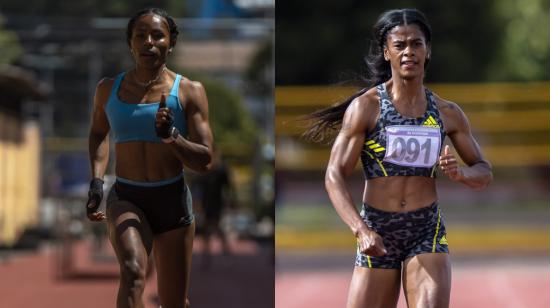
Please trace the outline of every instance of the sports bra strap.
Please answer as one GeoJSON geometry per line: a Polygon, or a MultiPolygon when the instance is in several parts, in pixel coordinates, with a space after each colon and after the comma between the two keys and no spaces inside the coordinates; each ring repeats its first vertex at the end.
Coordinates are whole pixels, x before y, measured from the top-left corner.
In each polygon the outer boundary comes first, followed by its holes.
{"type": "Polygon", "coordinates": [[[111,99],[118,99],[118,95],[117,94],[119,90],[122,80],[125,74],[125,72],[119,73],[116,77],[112,87],[111,95],[111,99]]]}
{"type": "Polygon", "coordinates": [[[182,76],[178,74],[177,73],[174,83],[170,92],[170,95],[177,97],[178,97],[179,90],[179,86],[180,82],[182,76]]]}
{"type": "Polygon", "coordinates": [[[391,103],[391,99],[387,90],[385,83],[382,83],[376,87],[380,98],[379,102],[380,100],[381,107],[387,107],[383,105],[391,105],[390,107],[394,106],[391,103]]]}
{"type": "Polygon", "coordinates": [[[437,111],[437,106],[435,98],[433,95],[433,93],[427,88],[425,88],[426,96],[429,104],[436,110],[437,114],[439,114],[438,109],[437,111]]]}

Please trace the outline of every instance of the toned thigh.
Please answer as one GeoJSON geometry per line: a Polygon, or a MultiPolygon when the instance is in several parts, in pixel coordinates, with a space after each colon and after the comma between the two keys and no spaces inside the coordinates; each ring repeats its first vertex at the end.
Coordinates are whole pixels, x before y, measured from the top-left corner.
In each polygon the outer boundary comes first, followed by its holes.
{"type": "Polygon", "coordinates": [[[403,284],[408,306],[411,308],[417,307],[428,308],[444,308],[449,307],[451,284],[451,272],[450,259],[448,253],[426,253],[417,255],[408,259],[404,262],[403,275],[403,284]]]}
{"type": "Polygon", "coordinates": [[[367,268],[356,266],[353,273],[352,280],[350,285],[347,303],[347,308],[363,308],[367,307],[371,308],[381,308],[396,307],[399,295],[400,285],[400,269],[394,269],[367,268]]]}
{"type": "Polygon", "coordinates": [[[122,268],[128,267],[133,268],[137,267],[141,271],[145,271],[147,266],[147,261],[152,249],[153,243],[153,235],[146,218],[140,208],[128,201],[119,200],[110,202],[107,209],[107,215],[109,238],[122,268]]]}
{"type": "Polygon", "coordinates": [[[154,242],[154,255],[157,272],[158,287],[158,291],[162,307],[183,307],[188,292],[193,240],[195,227],[195,222],[186,227],[179,228],[155,235],[154,242]]]}

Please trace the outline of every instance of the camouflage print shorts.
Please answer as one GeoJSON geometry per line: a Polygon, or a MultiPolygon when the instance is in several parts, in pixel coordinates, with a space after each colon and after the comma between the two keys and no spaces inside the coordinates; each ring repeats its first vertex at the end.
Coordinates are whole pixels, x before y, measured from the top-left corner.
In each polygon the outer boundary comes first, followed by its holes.
{"type": "Polygon", "coordinates": [[[368,256],[357,251],[355,266],[373,268],[400,269],[402,262],[409,258],[422,253],[449,253],[444,222],[438,205],[435,201],[432,205],[414,211],[398,213],[382,211],[374,208],[367,205],[363,205],[361,216],[368,226],[380,235],[387,250],[387,254],[381,257],[368,256]]]}

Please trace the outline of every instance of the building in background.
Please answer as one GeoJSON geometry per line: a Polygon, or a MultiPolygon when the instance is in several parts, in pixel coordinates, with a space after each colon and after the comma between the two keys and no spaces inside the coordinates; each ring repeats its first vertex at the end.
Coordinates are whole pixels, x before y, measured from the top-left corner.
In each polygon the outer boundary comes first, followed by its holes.
{"type": "Polygon", "coordinates": [[[16,67],[7,65],[0,68],[0,122],[0,245],[9,247],[15,245],[22,235],[38,226],[38,220],[40,192],[39,186],[40,180],[40,164],[41,134],[39,120],[37,116],[40,105],[46,98],[46,91],[40,87],[40,83],[28,72],[16,67]]]}

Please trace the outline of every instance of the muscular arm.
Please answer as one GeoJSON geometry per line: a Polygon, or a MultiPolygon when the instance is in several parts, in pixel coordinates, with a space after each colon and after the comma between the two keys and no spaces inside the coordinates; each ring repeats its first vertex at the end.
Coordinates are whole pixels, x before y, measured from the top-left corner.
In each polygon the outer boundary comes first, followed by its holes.
{"type": "Polygon", "coordinates": [[[183,91],[189,95],[186,106],[185,105],[189,133],[187,139],[180,135],[177,140],[169,145],[178,158],[184,165],[197,172],[205,172],[210,170],[212,158],[212,147],[213,139],[211,129],[209,124],[208,103],[204,87],[199,82],[184,81],[183,91]]]}
{"type": "MultiPolygon", "coordinates": [[[[467,117],[457,105],[451,102],[443,102],[444,107],[441,109],[444,116],[445,127],[454,147],[466,166],[455,167],[451,165],[447,167],[445,163],[442,165],[442,169],[448,174],[451,179],[462,183],[474,189],[479,190],[486,188],[492,180],[492,168],[490,164],[483,156],[480,147],[472,135],[467,117]]],[[[443,160],[447,159],[454,163],[454,156],[449,153],[444,153],[441,158],[443,160]]]]}
{"type": "Polygon", "coordinates": [[[349,226],[353,233],[357,235],[359,231],[365,230],[366,226],[359,214],[355,206],[348,188],[346,184],[346,179],[352,172],[357,162],[362,149],[366,131],[369,125],[369,120],[372,116],[368,117],[367,103],[356,99],[351,103],[346,112],[342,123],[342,127],[333,145],[325,177],[325,185],[330,198],[337,212],[344,222],[349,226]]]}
{"type": "Polygon", "coordinates": [[[341,218],[349,227],[356,237],[358,242],[359,250],[363,253],[374,256],[380,256],[387,253],[381,237],[364,223],[355,206],[345,180],[352,172],[356,164],[362,149],[366,131],[370,131],[373,127],[377,116],[377,110],[378,102],[377,98],[373,98],[372,91],[368,91],[366,94],[354,100],[347,109],[343,119],[342,128],[332,148],[331,155],[327,168],[325,178],[325,185],[334,207],[341,218]]]}
{"type": "Polygon", "coordinates": [[[89,155],[91,166],[92,177],[102,179],[105,173],[108,164],[109,152],[109,137],[108,135],[110,128],[104,108],[109,96],[110,91],[113,83],[112,80],[104,79],[99,82],[95,92],[92,113],[91,126],[89,136],[89,155]]]}

